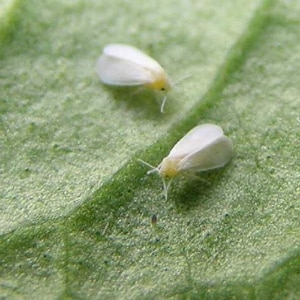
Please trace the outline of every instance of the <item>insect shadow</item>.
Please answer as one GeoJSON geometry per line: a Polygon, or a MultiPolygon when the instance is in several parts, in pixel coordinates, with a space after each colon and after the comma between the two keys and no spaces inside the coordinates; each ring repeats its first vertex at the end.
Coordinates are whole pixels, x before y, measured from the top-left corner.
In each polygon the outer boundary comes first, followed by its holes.
{"type": "Polygon", "coordinates": [[[159,91],[153,91],[143,87],[123,87],[107,86],[103,85],[103,89],[109,93],[112,97],[114,101],[120,108],[132,110],[144,115],[142,116],[149,119],[153,118],[157,119],[157,116],[167,115],[175,113],[174,112],[169,105],[162,114],[160,111],[161,104],[165,96],[164,93],[160,93],[159,91]]]}
{"type": "Polygon", "coordinates": [[[177,208],[182,211],[187,211],[194,208],[202,205],[211,198],[214,193],[215,188],[225,175],[225,173],[228,171],[225,169],[230,168],[230,164],[222,169],[217,169],[194,174],[185,174],[181,176],[184,178],[177,178],[174,180],[180,179],[176,184],[172,183],[177,187],[173,189],[171,188],[169,192],[169,198],[173,200],[177,208]]]}

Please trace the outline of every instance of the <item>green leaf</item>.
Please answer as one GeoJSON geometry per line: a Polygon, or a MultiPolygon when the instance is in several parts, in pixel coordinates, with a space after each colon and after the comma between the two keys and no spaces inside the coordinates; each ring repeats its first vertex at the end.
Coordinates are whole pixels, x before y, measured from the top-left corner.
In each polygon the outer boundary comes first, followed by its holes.
{"type": "Polygon", "coordinates": [[[0,166],[1,201],[0,222],[0,295],[5,299],[154,299],[158,298],[231,299],[298,299],[300,295],[299,165],[300,49],[300,5],[298,1],[204,1],[200,3],[164,1],[128,2],[114,0],[107,4],[100,1],[0,1],[0,141],[1,145],[0,166]],[[163,199],[161,178],[146,175],[147,169],[138,162],[138,157],[156,166],[178,140],[197,123],[219,123],[235,143],[235,156],[224,169],[202,173],[198,177],[179,176],[171,186],[168,200],[163,199]],[[159,61],[174,81],[187,75],[193,75],[179,84],[169,93],[165,114],[159,113],[159,105],[152,92],[102,86],[95,72],[95,63],[104,45],[113,42],[121,42],[137,46],[159,61]],[[151,224],[152,215],[158,216],[157,224],[151,224]]]}

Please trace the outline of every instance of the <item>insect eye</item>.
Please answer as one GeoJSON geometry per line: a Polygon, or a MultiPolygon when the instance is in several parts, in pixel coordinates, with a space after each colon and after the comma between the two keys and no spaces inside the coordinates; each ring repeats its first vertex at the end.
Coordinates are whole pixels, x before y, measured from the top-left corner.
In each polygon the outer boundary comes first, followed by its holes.
{"type": "Polygon", "coordinates": [[[162,86],[161,91],[165,91],[165,88],[163,87],[162,86]]]}

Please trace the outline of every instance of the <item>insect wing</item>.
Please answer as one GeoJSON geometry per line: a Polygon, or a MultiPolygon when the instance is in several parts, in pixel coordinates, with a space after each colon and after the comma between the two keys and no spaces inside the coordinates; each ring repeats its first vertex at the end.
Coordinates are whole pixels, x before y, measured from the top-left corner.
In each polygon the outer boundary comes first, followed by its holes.
{"type": "Polygon", "coordinates": [[[210,170],[224,166],[228,162],[232,156],[233,152],[233,144],[231,139],[225,136],[220,136],[209,144],[203,148],[185,157],[179,162],[178,169],[181,171],[185,171],[189,170],[194,171],[201,171],[210,170]]]}
{"type": "Polygon", "coordinates": [[[132,86],[141,85],[152,82],[152,77],[151,73],[139,65],[135,64],[130,61],[110,56],[103,54],[98,60],[96,69],[99,76],[102,81],[107,84],[111,85],[128,86],[132,86]]]}
{"type": "Polygon", "coordinates": [[[190,131],[180,140],[175,145],[170,152],[168,156],[171,157],[184,157],[191,154],[204,148],[219,137],[223,136],[223,131],[221,127],[213,124],[204,124],[197,126],[190,131]]]}
{"type": "Polygon", "coordinates": [[[151,72],[155,73],[159,73],[164,72],[162,68],[158,62],[140,50],[134,47],[128,45],[120,44],[113,44],[106,46],[102,52],[108,56],[118,58],[121,60],[125,60],[133,63],[140,66],[145,69],[149,70],[151,72]]]}

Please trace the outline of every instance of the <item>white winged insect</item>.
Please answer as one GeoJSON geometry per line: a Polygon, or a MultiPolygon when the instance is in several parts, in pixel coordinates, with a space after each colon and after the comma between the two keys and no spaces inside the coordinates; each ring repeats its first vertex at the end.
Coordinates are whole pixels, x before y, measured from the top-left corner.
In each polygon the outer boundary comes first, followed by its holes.
{"type": "MultiPolygon", "coordinates": [[[[123,44],[111,44],[104,47],[102,55],[98,59],[96,67],[97,72],[102,82],[109,85],[124,86],[143,86],[150,89],[166,92],[170,89],[171,85],[166,73],[159,63],[135,47],[123,44]]],[[[162,100],[161,109],[161,113],[163,111],[166,100],[166,94],[162,100]]]]}
{"type": "Polygon", "coordinates": [[[233,152],[233,144],[231,139],[224,135],[223,129],[219,126],[214,124],[203,124],[192,128],[183,138],[177,142],[170,152],[156,168],[141,160],[140,161],[150,167],[152,169],[146,173],[148,174],[157,172],[163,180],[164,192],[166,199],[167,199],[168,190],[172,179],[181,173],[188,172],[197,172],[210,170],[222,167],[231,159],[233,152]],[[168,183],[166,183],[166,179],[170,179],[168,183]]]}

